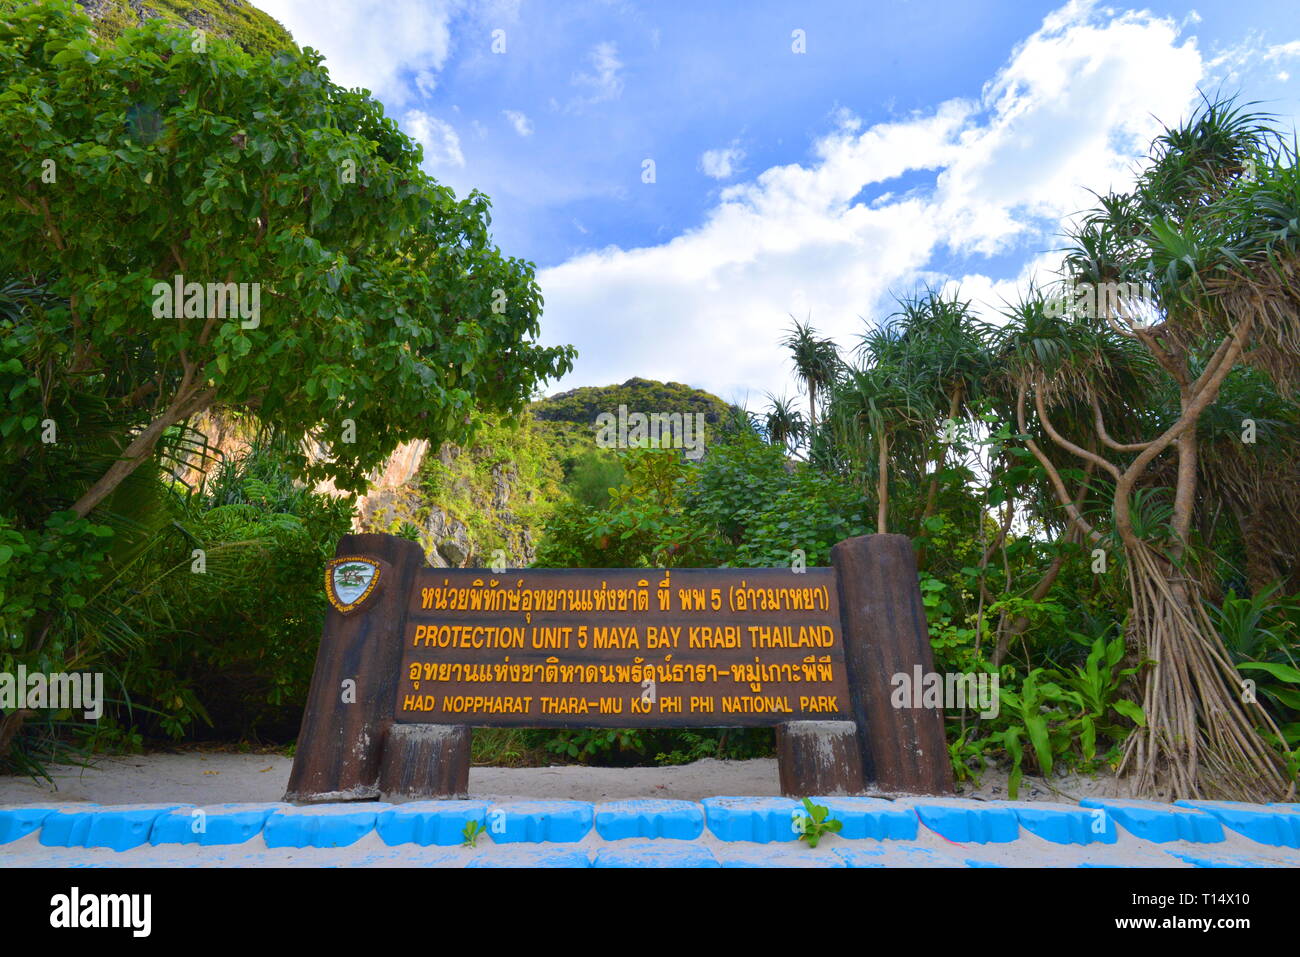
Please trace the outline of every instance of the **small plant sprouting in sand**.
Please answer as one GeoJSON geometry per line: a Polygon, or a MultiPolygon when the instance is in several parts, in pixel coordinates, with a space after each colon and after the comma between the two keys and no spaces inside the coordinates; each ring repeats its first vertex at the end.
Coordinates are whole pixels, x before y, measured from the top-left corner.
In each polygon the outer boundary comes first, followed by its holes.
{"type": "Polygon", "coordinates": [[[806,816],[800,815],[795,818],[796,826],[800,833],[799,840],[807,840],[809,848],[815,848],[826,833],[839,833],[842,827],[842,822],[837,819],[827,819],[829,812],[829,807],[814,804],[807,798],[803,798],[802,803],[806,812],[806,816]]]}
{"type": "Polygon", "coordinates": [[[467,821],[463,830],[463,836],[462,847],[475,848],[477,840],[481,834],[485,832],[486,828],[481,822],[473,820],[467,821]]]}

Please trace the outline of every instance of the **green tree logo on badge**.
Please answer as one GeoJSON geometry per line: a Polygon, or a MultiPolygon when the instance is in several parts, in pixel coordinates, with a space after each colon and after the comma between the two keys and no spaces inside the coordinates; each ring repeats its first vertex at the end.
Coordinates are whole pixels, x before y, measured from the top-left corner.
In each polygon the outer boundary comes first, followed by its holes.
{"type": "Polygon", "coordinates": [[[331,604],[342,613],[347,614],[364,604],[376,590],[380,579],[380,565],[374,560],[356,557],[345,557],[331,560],[326,569],[326,591],[331,604]]]}

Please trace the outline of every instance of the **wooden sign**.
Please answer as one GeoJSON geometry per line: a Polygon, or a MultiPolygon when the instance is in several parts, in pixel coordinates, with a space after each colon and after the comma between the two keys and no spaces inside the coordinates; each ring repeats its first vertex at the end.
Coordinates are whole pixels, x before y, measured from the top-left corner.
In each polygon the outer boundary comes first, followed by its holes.
{"type": "Polygon", "coordinates": [[[527,570],[498,575],[478,570],[424,570],[418,577],[407,612],[396,711],[397,722],[536,727],[681,727],[766,726],[793,720],[850,720],[850,710],[834,574],[828,567],[797,574],[777,569],[715,570],[527,570]]]}
{"type": "Polygon", "coordinates": [[[902,536],[865,536],[836,545],[832,567],[805,569],[536,569],[505,571],[427,568],[418,545],[392,535],[347,535],[326,572],[328,611],[286,800],[302,801],[463,796],[467,792],[471,727],[775,727],[782,792],[796,796],[888,790],[946,794],[953,790],[940,713],[891,707],[889,676],[932,664],[910,541],[902,536]]]}

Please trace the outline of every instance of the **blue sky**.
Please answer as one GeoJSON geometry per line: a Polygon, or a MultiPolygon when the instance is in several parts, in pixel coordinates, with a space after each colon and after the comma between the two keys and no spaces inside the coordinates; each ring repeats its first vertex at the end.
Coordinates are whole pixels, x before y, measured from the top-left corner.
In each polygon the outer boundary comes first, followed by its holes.
{"type": "Polygon", "coordinates": [[[574,373],[546,391],[613,383],[635,375],[690,383],[757,408],[765,391],[795,392],[779,339],[794,313],[851,348],[864,324],[889,314],[895,294],[910,294],[922,284],[953,283],[992,314],[1032,276],[1050,273],[1063,220],[1088,203],[1087,189],[1123,188],[1155,131],[1188,113],[1200,89],[1239,92],[1293,127],[1300,112],[1300,4],[1293,2],[1162,3],[1144,7],[968,0],[876,2],[630,2],[626,0],[261,0],[301,43],[321,49],[337,82],[369,88],[425,150],[427,170],[461,194],[476,187],[493,198],[493,236],[506,253],[536,262],[544,298],[543,340],[576,344],[580,354],[574,373]]]}

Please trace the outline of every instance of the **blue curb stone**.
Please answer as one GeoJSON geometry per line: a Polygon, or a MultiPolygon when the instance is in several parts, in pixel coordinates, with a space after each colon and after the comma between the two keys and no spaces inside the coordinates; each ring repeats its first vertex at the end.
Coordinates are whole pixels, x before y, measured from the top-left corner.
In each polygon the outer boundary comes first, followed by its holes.
{"type": "Polygon", "coordinates": [[[1126,830],[1139,839],[1154,843],[1166,843],[1178,840],[1195,843],[1219,843],[1226,840],[1222,824],[1211,815],[1190,809],[1150,802],[1085,798],[1080,801],[1082,807],[1104,809],[1126,830]]]}
{"type": "Polygon", "coordinates": [[[922,823],[948,840],[959,843],[1005,843],[1017,840],[1020,836],[1018,816],[1015,809],[972,801],[970,805],[916,804],[915,808],[922,823]]]}
{"type": "Polygon", "coordinates": [[[1175,804],[1204,811],[1215,816],[1227,827],[1259,843],[1275,846],[1300,848],[1300,815],[1293,812],[1237,802],[1199,801],[1179,800],[1175,804]]]}
{"type": "Polygon", "coordinates": [[[494,849],[483,856],[473,858],[466,864],[466,868],[535,868],[539,867],[562,868],[587,868],[591,866],[591,862],[586,852],[578,850],[567,850],[533,847],[512,847],[500,849],[494,849]]]}
{"type": "Polygon", "coordinates": [[[917,817],[913,810],[879,798],[834,796],[811,798],[812,803],[827,806],[830,812],[829,817],[843,822],[838,836],[845,839],[915,840],[918,834],[919,826],[917,817]]]}
{"type": "Polygon", "coordinates": [[[486,801],[460,801],[448,800],[411,802],[387,809],[378,814],[375,829],[381,840],[390,847],[404,844],[454,846],[464,843],[466,822],[475,821],[485,826],[485,814],[491,803],[486,801]]]}
{"type": "MultiPolygon", "coordinates": [[[[0,844],[12,843],[39,829],[46,818],[67,805],[31,805],[33,806],[0,807],[0,844]]],[[[94,805],[79,805],[85,807],[94,805]]]]}
{"type": "Polygon", "coordinates": [[[1086,845],[1092,843],[1113,844],[1117,842],[1117,831],[1111,814],[1104,808],[1083,809],[1066,806],[1025,807],[1017,805],[1011,808],[1015,813],[1020,825],[1039,838],[1058,844],[1071,844],[1086,845]]]}
{"type": "Polygon", "coordinates": [[[392,805],[368,802],[363,805],[343,804],[290,807],[275,811],[266,819],[263,829],[263,838],[268,848],[290,847],[299,848],[308,847],[329,848],[350,846],[373,831],[378,813],[392,805]]]}
{"type": "Polygon", "coordinates": [[[149,843],[154,846],[166,844],[196,844],[202,846],[233,845],[245,843],[260,833],[268,817],[277,810],[292,806],[282,803],[230,803],[199,808],[182,808],[160,815],[154,822],[149,843]]]}
{"type": "Polygon", "coordinates": [[[704,798],[703,803],[708,829],[719,839],[725,841],[745,841],[764,844],[776,841],[796,841],[799,833],[792,823],[795,811],[803,812],[801,803],[790,799],[767,797],[729,797],[704,798]]]}
{"type": "Polygon", "coordinates": [[[188,805],[170,804],[140,804],[132,805],[60,809],[47,816],[42,823],[39,840],[42,845],[52,847],[105,847],[119,852],[140,846],[148,841],[156,819],[166,813],[188,805]]]}
{"type": "Polygon", "coordinates": [[[632,844],[604,847],[597,852],[592,866],[598,868],[717,868],[721,866],[709,849],[698,844],[658,841],[649,841],[632,844]]]}
{"type": "Polygon", "coordinates": [[[626,800],[599,804],[595,808],[595,829],[604,840],[611,841],[632,838],[659,838],[694,840],[701,836],[704,826],[704,812],[702,807],[694,802],[674,800],[626,800]]]}
{"type": "Polygon", "coordinates": [[[489,836],[497,844],[522,843],[572,843],[582,840],[593,827],[593,805],[589,802],[567,801],[538,801],[506,804],[494,804],[487,808],[485,816],[489,836]]]}

